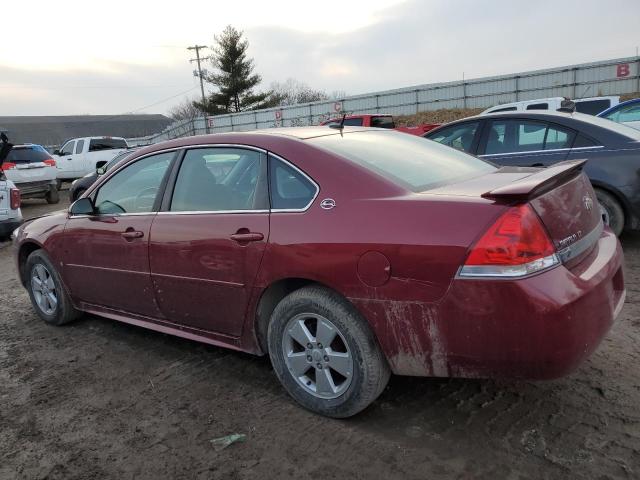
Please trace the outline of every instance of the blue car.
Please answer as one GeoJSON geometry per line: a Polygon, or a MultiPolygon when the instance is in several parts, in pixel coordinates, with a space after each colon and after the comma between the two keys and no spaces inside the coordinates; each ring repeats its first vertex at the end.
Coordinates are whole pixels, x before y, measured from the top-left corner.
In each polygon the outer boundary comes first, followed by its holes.
{"type": "Polygon", "coordinates": [[[621,123],[634,128],[640,130],[640,98],[636,98],[619,104],[603,111],[596,116],[611,120],[618,123],[621,123]]]}

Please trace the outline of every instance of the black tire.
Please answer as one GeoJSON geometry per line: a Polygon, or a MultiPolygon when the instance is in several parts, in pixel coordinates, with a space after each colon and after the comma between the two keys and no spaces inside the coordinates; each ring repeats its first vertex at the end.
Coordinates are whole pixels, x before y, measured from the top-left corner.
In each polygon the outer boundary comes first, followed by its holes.
{"type": "Polygon", "coordinates": [[[75,309],[67,293],[64,288],[59,275],[46,253],[42,250],[36,250],[29,255],[25,264],[26,285],[31,301],[35,311],[42,320],[49,324],[58,326],[63,325],[77,319],[82,313],[75,309]],[[43,266],[51,278],[57,303],[55,309],[51,312],[45,312],[36,299],[36,294],[34,291],[35,285],[32,278],[38,266],[43,266]]]}
{"type": "Polygon", "coordinates": [[[617,200],[609,193],[599,189],[595,189],[596,196],[599,204],[603,210],[603,219],[605,222],[618,237],[621,234],[624,228],[625,222],[625,216],[623,208],[617,200]]]}
{"type": "Polygon", "coordinates": [[[47,203],[51,204],[55,204],[59,203],[59,196],[58,189],[54,187],[53,186],[45,196],[47,203]]]}
{"type": "MultiPolygon", "coordinates": [[[[352,416],[363,410],[379,396],[387,384],[390,376],[390,369],[368,324],[351,304],[337,293],[327,288],[319,286],[308,286],[295,291],[283,299],[276,307],[271,317],[268,329],[268,341],[269,353],[274,370],[285,389],[297,402],[310,411],[334,418],[344,418],[352,416]],[[340,342],[346,342],[347,353],[352,359],[353,371],[348,384],[340,395],[334,398],[319,398],[303,387],[290,371],[285,360],[284,346],[286,341],[285,330],[292,320],[307,314],[316,314],[331,322],[337,329],[340,335],[340,342]]],[[[309,375],[315,376],[317,370],[313,363],[309,367],[309,375]]],[[[325,365],[325,372],[335,372],[325,365]]],[[[304,351],[305,355],[311,351],[304,351]]]]}
{"type": "Polygon", "coordinates": [[[71,200],[71,202],[73,202],[77,200],[85,193],[87,189],[82,187],[75,190],[74,189],[73,197],[71,200]]]}

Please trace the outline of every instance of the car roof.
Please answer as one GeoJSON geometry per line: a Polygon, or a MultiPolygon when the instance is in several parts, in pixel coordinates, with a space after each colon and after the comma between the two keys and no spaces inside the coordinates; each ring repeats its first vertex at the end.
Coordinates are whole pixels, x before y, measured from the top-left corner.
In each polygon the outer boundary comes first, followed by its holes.
{"type": "Polygon", "coordinates": [[[633,104],[640,103],[640,98],[634,98],[620,103],[609,108],[597,114],[598,117],[602,117],[610,113],[615,111],[624,106],[633,104]]]}

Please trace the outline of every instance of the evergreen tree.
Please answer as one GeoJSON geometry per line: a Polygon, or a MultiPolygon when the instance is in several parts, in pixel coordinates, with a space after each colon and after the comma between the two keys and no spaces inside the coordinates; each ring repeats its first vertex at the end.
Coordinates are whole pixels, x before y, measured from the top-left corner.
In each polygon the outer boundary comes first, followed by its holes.
{"type": "Polygon", "coordinates": [[[270,93],[254,93],[253,89],[262,81],[260,75],[254,73],[253,59],[247,57],[248,41],[243,38],[243,33],[230,25],[219,36],[215,36],[215,44],[212,48],[213,54],[211,58],[212,65],[216,73],[209,75],[206,80],[217,87],[218,91],[211,94],[206,100],[206,105],[194,101],[198,107],[210,114],[230,113],[263,108],[271,104],[266,101],[270,93]]]}

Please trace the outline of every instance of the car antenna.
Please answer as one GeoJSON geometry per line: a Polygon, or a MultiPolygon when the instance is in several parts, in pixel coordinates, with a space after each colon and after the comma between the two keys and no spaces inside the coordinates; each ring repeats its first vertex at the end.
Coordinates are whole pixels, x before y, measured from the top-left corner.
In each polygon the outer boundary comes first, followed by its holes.
{"type": "Polygon", "coordinates": [[[347,116],[346,113],[344,113],[339,124],[332,124],[328,125],[332,128],[335,128],[340,130],[341,132],[344,128],[344,125],[346,117],[347,116]]]}

